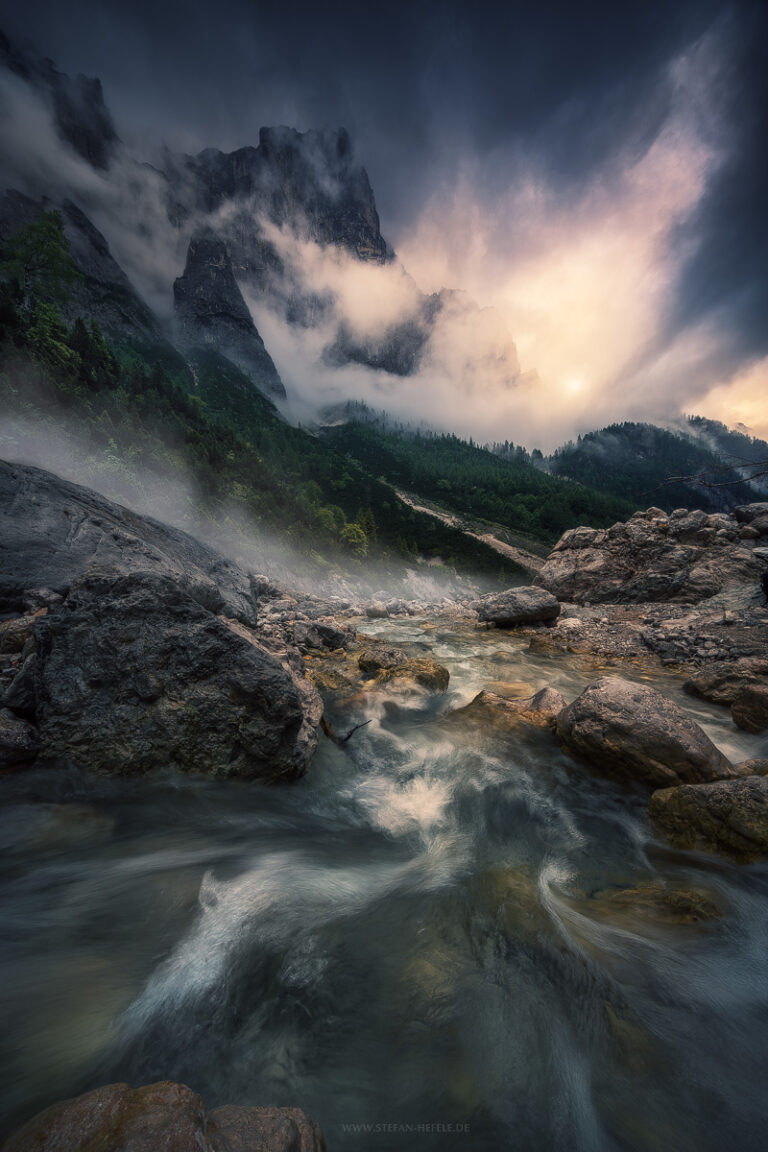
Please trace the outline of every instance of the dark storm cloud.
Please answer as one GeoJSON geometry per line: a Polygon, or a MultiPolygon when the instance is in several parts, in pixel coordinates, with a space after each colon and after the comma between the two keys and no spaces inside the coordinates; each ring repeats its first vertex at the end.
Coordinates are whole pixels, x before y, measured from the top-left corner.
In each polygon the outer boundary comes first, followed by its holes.
{"type": "MultiPolygon", "coordinates": [[[[662,257],[678,286],[665,303],[661,335],[648,323],[649,341],[635,348],[633,364],[653,363],[687,333],[717,317],[720,329],[711,354],[722,379],[768,350],[768,177],[766,173],[766,19],[763,5],[717,0],[649,0],[645,2],[498,4],[424,0],[390,4],[254,3],[247,0],[72,0],[32,0],[23,6],[6,4],[1,23],[14,39],[26,39],[68,71],[100,76],[121,135],[146,153],[162,142],[191,151],[211,145],[229,149],[255,142],[261,124],[287,123],[299,127],[346,125],[372,178],[385,236],[403,246],[444,192],[470,178],[473,220],[493,219],[498,230],[501,203],[517,204],[510,190],[528,183],[544,196],[560,242],[573,220],[610,211],[610,189],[618,193],[660,140],[666,140],[664,179],[673,179],[674,151],[668,140],[670,125],[680,119],[680,85],[673,61],[696,56],[702,120],[694,126],[696,98],[688,100],[686,131],[717,157],[706,170],[692,210],[674,226],[662,257]]],[[[489,242],[510,262],[525,256],[527,217],[523,214],[489,242]]],[[[680,384],[681,400],[705,390],[705,384],[680,384]]],[[[681,147],[681,164],[696,162],[697,149],[681,147]]],[[[634,199],[624,208],[631,238],[634,199]]],[[[471,239],[460,233],[449,240],[455,247],[471,239]]]]}

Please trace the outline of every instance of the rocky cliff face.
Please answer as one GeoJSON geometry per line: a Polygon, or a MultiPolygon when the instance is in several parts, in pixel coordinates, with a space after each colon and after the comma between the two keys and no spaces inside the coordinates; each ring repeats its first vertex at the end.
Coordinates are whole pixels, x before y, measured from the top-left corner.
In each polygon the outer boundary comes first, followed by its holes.
{"type": "Polygon", "coordinates": [[[212,236],[201,236],[191,239],[185,271],[174,283],[174,300],[183,343],[188,346],[213,348],[243,371],[261,391],[273,398],[285,398],[285,390],[276,368],[254,324],[235,278],[227,246],[224,241],[212,236]]]}
{"type": "Polygon", "coordinates": [[[237,776],[267,780],[292,779],[304,773],[315,750],[323,704],[304,674],[301,654],[288,630],[263,625],[275,593],[263,578],[255,578],[186,534],[129,512],[89,491],[38,469],[0,463],[0,767],[12,768],[40,757],[50,763],[71,763],[108,774],[142,773],[169,767],[216,776],[237,776]]]}
{"type": "Polygon", "coordinates": [[[108,338],[118,342],[133,341],[143,345],[165,343],[158,323],[150,310],[139,297],[123,270],[114,259],[105,238],[78,207],[68,200],[33,199],[15,190],[8,190],[0,196],[0,242],[39,218],[43,212],[57,209],[62,215],[65,234],[70,244],[73,258],[82,278],[71,287],[68,304],[62,309],[66,319],[71,320],[78,316],[96,320],[108,338]]]}
{"type": "Polygon", "coordinates": [[[211,148],[196,155],[169,161],[168,175],[173,213],[178,220],[193,212],[209,215],[220,211],[224,206],[242,207],[232,215],[226,234],[237,273],[257,281],[263,275],[264,238],[259,235],[263,223],[294,228],[306,239],[341,246],[361,259],[383,263],[392,256],[381,232],[372,189],[365,169],[356,160],[349,135],[345,130],[300,132],[287,127],[261,128],[258,147],[247,147],[228,154],[211,148]]]}
{"type": "Polygon", "coordinates": [[[51,109],[58,133],[79,155],[97,169],[106,169],[120,141],[105,103],[100,80],[79,75],[73,78],[57,70],[50,59],[36,59],[23,53],[0,32],[0,64],[26,82],[44,99],[51,109]]]}

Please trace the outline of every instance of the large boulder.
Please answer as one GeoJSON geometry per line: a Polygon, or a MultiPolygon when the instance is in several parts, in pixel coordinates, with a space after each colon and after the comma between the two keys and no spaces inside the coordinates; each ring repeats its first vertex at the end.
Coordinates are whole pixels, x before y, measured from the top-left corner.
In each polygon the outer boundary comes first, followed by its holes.
{"type": "Polygon", "coordinates": [[[373,676],[384,669],[388,669],[405,664],[408,658],[405,652],[391,645],[381,644],[367,647],[361,652],[358,658],[358,667],[363,674],[373,676]]]}
{"type": "Polygon", "coordinates": [[[657,508],[650,508],[604,530],[581,528],[569,530],[560,539],[535,579],[535,585],[550,592],[560,600],[583,603],[633,603],[669,600],[684,603],[694,603],[738,584],[758,585],[763,568],[762,562],[739,535],[739,525],[733,516],[680,509],[668,516],[657,508]]]}
{"type": "Polygon", "coordinates": [[[607,776],[628,781],[638,781],[654,788],[687,782],[702,782],[733,776],[736,770],[694,721],[673,702],[653,688],[616,677],[603,677],[593,683],[559,714],[557,721],[557,736],[564,748],[607,776]]]}
{"type": "Polygon", "coordinates": [[[765,731],[768,727],[768,684],[764,683],[746,685],[739,689],[731,705],[731,712],[734,722],[739,728],[755,734],[765,731]]]}
{"type": "Polygon", "coordinates": [[[478,619],[482,622],[492,623],[500,627],[506,627],[552,621],[560,614],[560,606],[558,600],[543,588],[522,587],[507,590],[501,593],[487,596],[478,602],[478,619]]]}
{"type": "Polygon", "coordinates": [[[271,780],[302,776],[315,749],[322,706],[313,687],[259,643],[256,633],[240,623],[211,614],[169,578],[147,573],[120,576],[95,574],[86,577],[70,591],[64,604],[36,623],[34,665],[34,719],[39,732],[41,758],[66,761],[109,774],[143,773],[160,768],[271,780]]]}
{"type": "Polygon", "coordinates": [[[2,1152],[325,1152],[324,1140],[318,1124],[299,1109],[228,1106],[207,1112],[199,1096],[184,1085],[165,1081],[134,1089],[123,1083],[108,1085],[51,1106],[11,1134],[2,1146],[2,1152]]]}
{"type": "Polygon", "coordinates": [[[737,855],[753,858],[768,851],[768,775],[751,775],[742,778],[660,789],[652,794],[649,806],[649,815],[656,828],[677,847],[725,851],[737,855]]]}
{"type": "Polygon", "coordinates": [[[21,613],[59,600],[79,578],[95,566],[121,573],[144,571],[170,577],[203,607],[253,624],[258,619],[252,578],[238,566],[184,532],[132,512],[86,488],[71,483],[38,468],[0,461],[0,613],[21,613]]]}

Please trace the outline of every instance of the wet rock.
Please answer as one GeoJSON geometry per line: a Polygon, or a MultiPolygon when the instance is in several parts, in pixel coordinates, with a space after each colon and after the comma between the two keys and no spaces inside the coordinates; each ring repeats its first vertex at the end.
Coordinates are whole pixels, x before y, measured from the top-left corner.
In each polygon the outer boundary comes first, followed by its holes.
{"type": "Polygon", "coordinates": [[[451,727],[460,727],[505,733],[517,733],[520,729],[520,724],[525,724],[538,728],[555,729],[557,715],[565,706],[565,701],[559,693],[550,688],[545,688],[532,695],[514,699],[504,697],[485,690],[476,695],[469,704],[450,713],[444,720],[451,727]]]}
{"type": "Polygon", "coordinates": [[[482,622],[493,623],[500,627],[512,627],[518,625],[550,621],[556,619],[560,611],[560,605],[555,597],[541,588],[523,587],[508,590],[498,594],[487,596],[478,602],[478,619],[482,622]]]}
{"type": "Polygon", "coordinates": [[[731,708],[731,713],[736,726],[751,733],[760,733],[768,728],[768,684],[751,684],[740,688],[733,701],[731,708]]]}
{"type": "Polygon", "coordinates": [[[709,663],[689,677],[683,685],[684,690],[691,695],[719,704],[732,704],[742,688],[759,682],[760,676],[768,676],[768,660],[753,658],[713,664],[709,663]]]}
{"type": "Polygon", "coordinates": [[[532,685],[526,682],[512,682],[500,680],[495,680],[487,683],[484,689],[486,692],[491,693],[504,699],[519,699],[525,697],[531,697],[534,693],[534,689],[532,685]]]}
{"type": "Polygon", "coordinates": [[[756,757],[741,762],[735,765],[735,770],[739,776],[758,775],[768,775],[768,758],[756,757]]]}
{"type": "Polygon", "coordinates": [[[562,711],[557,720],[557,736],[564,748],[604,774],[616,779],[641,782],[653,787],[690,782],[708,781],[733,776],[735,769],[709,739],[700,727],[675,704],[653,688],[614,677],[603,677],[592,684],[571,704],[562,711]]]}
{"type": "Polygon", "coordinates": [[[64,759],[107,774],[143,773],[164,767],[221,776],[253,777],[270,780],[302,776],[315,749],[322,705],[314,689],[260,645],[254,633],[241,624],[211,615],[168,578],[141,573],[129,576],[88,576],[69,593],[66,603],[38,625],[38,663],[35,676],[37,726],[40,732],[41,754],[50,759],[64,759]]]}
{"type": "Polygon", "coordinates": [[[361,671],[368,676],[372,676],[384,669],[389,669],[406,663],[408,658],[402,650],[389,645],[382,644],[366,648],[358,658],[358,665],[361,671]]]}
{"type": "Polygon", "coordinates": [[[52,1106],[15,1131],[2,1146],[2,1152],[149,1152],[316,1152],[325,1152],[325,1144],[318,1125],[298,1109],[226,1107],[208,1113],[199,1097],[184,1085],[165,1081],[134,1089],[127,1084],[108,1085],[52,1106]]]}
{"type": "Polygon", "coordinates": [[[671,843],[678,847],[725,851],[731,854],[753,858],[768,851],[768,776],[755,775],[732,779],[660,789],[652,794],[648,811],[653,824],[671,843]]]}
{"type": "Polygon", "coordinates": [[[38,733],[33,726],[13,713],[9,709],[0,707],[0,770],[18,767],[31,762],[36,758],[39,747],[38,733]]]}
{"type": "Polygon", "coordinates": [[[412,658],[394,666],[382,669],[376,676],[375,681],[377,685],[407,684],[412,683],[434,692],[445,692],[448,687],[450,677],[447,669],[435,661],[425,658],[412,658]]]}
{"type": "Polygon", "coordinates": [[[624,927],[642,929],[647,923],[685,925],[719,919],[723,914],[723,909],[715,893],[705,889],[671,886],[655,881],[646,881],[636,885],[602,890],[592,894],[586,902],[579,905],[582,909],[595,918],[624,927]]]}

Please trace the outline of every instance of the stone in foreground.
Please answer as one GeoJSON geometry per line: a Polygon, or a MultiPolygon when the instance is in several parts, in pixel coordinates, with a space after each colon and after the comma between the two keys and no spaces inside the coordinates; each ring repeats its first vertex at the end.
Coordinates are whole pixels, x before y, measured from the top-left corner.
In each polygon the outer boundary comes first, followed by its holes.
{"type": "Polygon", "coordinates": [[[571,704],[557,718],[557,736],[564,748],[573,755],[583,759],[600,772],[615,779],[640,782],[651,787],[704,782],[734,776],[737,772],[709,739],[701,728],[673,702],[651,687],[614,677],[603,677],[592,684],[571,704]]]}
{"type": "Polygon", "coordinates": [[[768,776],[753,775],[741,778],[661,789],[652,794],[649,806],[649,815],[656,828],[674,845],[681,848],[725,851],[735,855],[753,858],[768,851],[768,776]]]}
{"type": "Polygon", "coordinates": [[[481,622],[493,623],[499,627],[507,627],[553,621],[560,614],[560,605],[556,597],[541,588],[523,587],[484,597],[478,604],[478,617],[481,622]]]}
{"type": "Polygon", "coordinates": [[[128,1084],[108,1085],[52,1106],[15,1131],[2,1146],[2,1152],[179,1152],[325,1152],[324,1140],[318,1124],[299,1109],[227,1106],[208,1112],[199,1097],[184,1085],[165,1080],[133,1090],[128,1084]]]}
{"type": "Polygon", "coordinates": [[[211,615],[169,578],[146,573],[124,576],[90,575],[72,589],[64,605],[38,622],[34,677],[35,694],[34,719],[40,734],[40,754],[44,759],[69,761],[106,774],[136,774],[166,768],[212,775],[267,779],[292,779],[304,773],[316,745],[316,730],[322,706],[313,689],[303,698],[299,680],[241,624],[211,615]]]}

